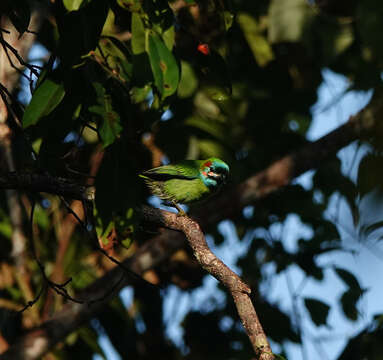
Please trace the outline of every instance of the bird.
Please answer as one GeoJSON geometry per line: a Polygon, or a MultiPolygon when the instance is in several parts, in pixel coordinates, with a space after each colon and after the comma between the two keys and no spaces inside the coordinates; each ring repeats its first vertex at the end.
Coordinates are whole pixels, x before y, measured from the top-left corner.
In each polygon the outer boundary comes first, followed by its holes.
{"type": "Polygon", "coordinates": [[[150,169],[141,173],[139,176],[144,179],[152,194],[165,201],[176,208],[179,216],[186,216],[186,214],[178,204],[193,204],[204,201],[217,192],[226,181],[229,173],[229,166],[223,161],[214,157],[203,160],[184,160],[174,164],[170,164],[150,169]]]}

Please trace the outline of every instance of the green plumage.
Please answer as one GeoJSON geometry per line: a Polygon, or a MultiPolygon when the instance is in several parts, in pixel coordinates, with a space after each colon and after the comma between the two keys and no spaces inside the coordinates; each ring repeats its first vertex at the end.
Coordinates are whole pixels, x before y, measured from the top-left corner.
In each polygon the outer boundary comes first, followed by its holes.
{"type": "Polygon", "coordinates": [[[178,208],[176,205],[178,203],[189,204],[204,200],[217,191],[226,178],[230,168],[222,160],[215,158],[211,158],[206,160],[185,160],[179,163],[167,165],[151,169],[140,175],[145,181],[152,193],[160,198],[173,204],[178,208]]]}

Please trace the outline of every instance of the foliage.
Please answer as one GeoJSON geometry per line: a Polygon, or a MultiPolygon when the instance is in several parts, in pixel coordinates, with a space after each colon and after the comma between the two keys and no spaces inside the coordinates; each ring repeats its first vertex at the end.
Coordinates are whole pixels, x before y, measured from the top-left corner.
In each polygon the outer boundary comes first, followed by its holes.
{"type": "MultiPolygon", "coordinates": [[[[323,69],[328,68],[350,79],[350,89],[375,89],[380,83],[383,64],[381,43],[383,3],[375,0],[346,2],[343,6],[331,6],[335,1],[275,0],[254,1],[238,0],[182,1],[140,0],[57,0],[41,3],[49,13],[36,37],[49,53],[22,117],[21,146],[14,147],[17,168],[64,177],[96,187],[96,223],[101,245],[110,254],[119,259],[134,255],[138,248],[154,234],[140,225],[134,208],[147,200],[149,194],[137,174],[164,161],[218,157],[231,164],[231,187],[250,177],[277,159],[298,149],[307,142],[306,135],[312,121],[311,108],[316,102],[323,69]],[[208,44],[209,54],[198,51],[199,44],[208,44]]],[[[382,156],[376,136],[371,142],[371,153],[361,161],[356,183],[344,174],[337,157],[322,164],[315,173],[310,187],[292,184],[260,201],[254,209],[247,208],[230,221],[238,236],[238,247],[248,241],[248,248],[236,264],[255,295],[254,303],[266,332],[285,356],[288,343],[301,343],[303,338],[298,316],[268,298],[270,279],[297,267],[305,279],[325,280],[325,265],[317,260],[346,247],[334,223],[326,217],[325,211],[336,193],[345,199],[358,225],[361,199],[381,185],[382,156]],[[296,216],[311,233],[299,239],[295,251],[287,248],[283,232],[276,236],[273,229],[284,224],[291,215],[296,216]]],[[[230,301],[215,304],[213,295],[209,303],[187,313],[182,323],[184,334],[181,347],[167,340],[163,315],[165,298],[158,289],[143,285],[134,289],[134,301],[128,310],[118,296],[89,323],[71,334],[54,352],[55,359],[91,358],[96,352],[105,358],[96,334],[105,333],[121,357],[172,359],[249,359],[253,352],[230,301]]],[[[84,288],[114,265],[99,253],[60,199],[54,195],[20,194],[29,217],[32,202],[36,202],[33,229],[38,256],[48,275],[58,282],[73,278],[66,288],[71,294],[84,288]]],[[[0,235],[3,247],[0,257],[0,296],[13,305],[23,305],[39,292],[43,281],[36,262],[28,254],[29,290],[22,289],[12,261],[11,223],[5,196],[1,194],[0,235]]],[[[63,298],[48,291],[22,316],[0,304],[0,323],[4,338],[11,345],[23,330],[39,323],[62,306],[63,298]]],[[[167,286],[172,282],[188,292],[202,285],[202,275],[188,251],[180,250],[165,264],[154,269],[151,279],[156,285],[167,286]]],[[[353,322],[359,319],[358,303],[365,291],[358,282],[357,274],[335,266],[332,270],[347,287],[338,300],[344,316],[353,322]]],[[[302,290],[291,295],[302,300],[301,313],[317,326],[327,325],[329,311],[338,311],[322,300],[304,296],[302,290]]],[[[1,4],[20,35],[29,29],[31,5],[25,0],[1,4]]],[[[361,358],[373,350],[362,344],[362,335],[377,348],[380,325],[374,330],[367,330],[349,341],[350,349],[357,346],[361,358]]],[[[216,244],[229,242],[216,224],[208,229],[216,244]]],[[[381,218],[359,229],[366,237],[381,228],[381,218]]],[[[70,206],[81,216],[81,206],[75,200],[70,206]]],[[[339,359],[348,359],[347,349],[339,359]]]]}

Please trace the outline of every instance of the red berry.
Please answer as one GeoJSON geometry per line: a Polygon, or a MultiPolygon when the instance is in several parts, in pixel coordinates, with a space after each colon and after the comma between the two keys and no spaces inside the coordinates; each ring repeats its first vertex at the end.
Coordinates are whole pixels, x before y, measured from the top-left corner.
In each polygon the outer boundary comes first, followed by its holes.
{"type": "Polygon", "coordinates": [[[210,54],[210,50],[208,44],[199,44],[197,48],[198,51],[205,55],[209,55],[210,54]]]}

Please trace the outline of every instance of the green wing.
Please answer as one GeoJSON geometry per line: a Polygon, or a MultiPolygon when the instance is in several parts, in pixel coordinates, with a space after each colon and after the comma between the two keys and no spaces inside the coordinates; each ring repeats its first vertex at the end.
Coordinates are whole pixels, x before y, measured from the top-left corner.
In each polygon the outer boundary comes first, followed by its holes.
{"type": "Polygon", "coordinates": [[[155,180],[161,180],[163,181],[175,178],[182,179],[195,179],[199,177],[199,169],[201,165],[202,161],[198,160],[185,160],[180,163],[162,166],[148,170],[142,173],[141,177],[145,178],[149,178],[155,180]]]}

